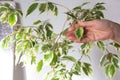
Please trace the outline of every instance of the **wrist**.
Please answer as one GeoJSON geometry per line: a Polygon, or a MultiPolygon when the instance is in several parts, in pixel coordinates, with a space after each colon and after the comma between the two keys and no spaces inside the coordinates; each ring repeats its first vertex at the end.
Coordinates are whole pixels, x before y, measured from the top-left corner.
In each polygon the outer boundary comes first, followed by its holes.
{"type": "Polygon", "coordinates": [[[113,40],[118,43],[120,44],[120,24],[118,24],[116,23],[113,27],[113,35],[114,35],[112,39],[113,40]]]}

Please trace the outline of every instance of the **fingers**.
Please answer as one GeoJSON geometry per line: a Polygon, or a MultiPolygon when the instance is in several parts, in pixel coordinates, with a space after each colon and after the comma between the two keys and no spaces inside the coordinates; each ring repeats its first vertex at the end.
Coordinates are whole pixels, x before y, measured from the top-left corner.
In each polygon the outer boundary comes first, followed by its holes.
{"type": "Polygon", "coordinates": [[[74,25],[70,26],[68,30],[69,31],[73,31],[78,27],[80,26],[77,24],[74,25]]]}
{"type": "Polygon", "coordinates": [[[70,40],[75,41],[76,39],[76,38],[73,32],[67,32],[65,36],[70,40]]]}
{"type": "MultiPolygon", "coordinates": [[[[88,27],[92,26],[93,22],[94,21],[90,22],[92,21],[84,21],[86,22],[80,21],[78,20],[77,22],[80,28],[81,27],[88,27]]],[[[78,27],[77,25],[76,27],[78,27]]]]}

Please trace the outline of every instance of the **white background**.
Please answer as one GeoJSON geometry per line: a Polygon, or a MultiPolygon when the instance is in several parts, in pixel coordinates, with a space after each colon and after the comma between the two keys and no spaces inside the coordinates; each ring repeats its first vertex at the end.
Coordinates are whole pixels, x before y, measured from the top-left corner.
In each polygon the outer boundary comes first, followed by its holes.
{"type": "MultiPolygon", "coordinates": [[[[115,22],[120,23],[120,0],[49,0],[54,2],[57,3],[62,4],[66,6],[71,9],[76,6],[82,4],[82,3],[88,1],[86,2],[91,2],[91,3],[88,7],[94,6],[93,5],[97,2],[103,2],[107,3],[105,5],[106,9],[105,14],[105,18],[111,20],[115,22]]],[[[53,15],[43,16],[45,15],[39,16],[39,14],[37,10],[29,16],[27,17],[24,16],[23,20],[22,18],[22,23],[27,26],[32,24],[34,20],[40,19],[45,20],[50,18],[51,23],[54,25],[54,29],[56,32],[60,32],[62,26],[64,22],[66,17],[64,13],[66,10],[62,8],[59,8],[59,16],[57,17],[51,16],[53,15]]],[[[74,80],[110,80],[106,78],[103,72],[103,69],[99,66],[99,62],[100,58],[101,57],[103,53],[97,48],[96,47],[91,51],[90,56],[92,60],[90,61],[93,67],[94,71],[93,75],[92,75],[89,77],[84,76],[84,75],[80,77],[78,77],[74,76],[74,80]]],[[[36,72],[36,68],[33,64],[32,66],[28,64],[27,66],[26,64],[26,68],[19,69],[19,67],[18,66],[18,70],[26,70],[27,71],[21,71],[21,72],[19,71],[18,72],[16,75],[14,80],[42,80],[44,75],[45,75],[46,71],[50,70],[49,69],[48,67],[45,67],[42,71],[41,73],[36,72]],[[19,77],[21,74],[22,72],[22,75],[23,76],[19,77]]],[[[34,0],[15,0],[15,2],[17,2],[21,8],[24,13],[25,15],[26,13],[26,11],[28,7],[34,0]]],[[[2,57],[5,57],[3,60],[4,62],[4,59],[5,59],[5,63],[8,65],[7,63],[12,64],[11,56],[8,56],[11,54],[3,54],[6,55],[2,57]],[[5,58],[7,58],[6,60],[5,58]]],[[[113,80],[119,80],[120,72],[118,72],[114,78],[113,80]]],[[[81,54],[75,54],[74,52],[73,57],[74,55],[77,59],[80,55],[81,54]]],[[[0,60],[0,65],[5,66],[7,66],[1,62],[1,57],[0,60]]],[[[1,70],[0,69],[0,74],[4,75],[5,76],[5,74],[2,74],[1,70]]],[[[10,73],[8,74],[7,75],[6,73],[6,77],[11,74],[10,73]]],[[[8,79],[1,79],[4,80],[10,80],[10,78],[8,79]]],[[[113,51],[113,53],[115,52],[111,49],[109,50],[113,51]]],[[[2,68],[2,70],[5,70],[5,68],[2,68]]],[[[6,71],[10,72],[9,71],[10,70],[12,69],[10,69],[6,71]]],[[[78,45],[80,44],[76,44],[74,45],[78,45]]],[[[85,59],[87,62],[88,60],[87,58],[87,60],[85,59]]],[[[1,49],[0,52],[1,54],[1,49]]],[[[10,68],[12,68],[11,66],[10,68]]],[[[11,73],[12,74],[12,71],[11,73]]]]}

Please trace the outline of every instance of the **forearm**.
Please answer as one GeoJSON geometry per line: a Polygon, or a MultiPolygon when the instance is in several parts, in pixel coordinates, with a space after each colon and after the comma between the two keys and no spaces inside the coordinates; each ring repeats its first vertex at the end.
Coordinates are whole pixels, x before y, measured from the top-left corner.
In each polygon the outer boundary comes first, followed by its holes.
{"type": "Polygon", "coordinates": [[[114,26],[113,31],[114,36],[112,40],[113,40],[118,43],[120,44],[120,24],[117,24],[117,23],[113,26],[113,28],[114,26]]]}

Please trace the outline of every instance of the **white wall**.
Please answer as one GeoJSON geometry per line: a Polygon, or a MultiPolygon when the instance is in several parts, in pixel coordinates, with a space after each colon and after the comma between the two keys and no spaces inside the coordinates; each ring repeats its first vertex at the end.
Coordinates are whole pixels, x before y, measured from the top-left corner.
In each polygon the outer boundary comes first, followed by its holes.
{"type": "MultiPolygon", "coordinates": [[[[107,10],[105,11],[105,15],[106,19],[110,19],[111,20],[119,23],[120,21],[120,0],[49,0],[60,4],[62,4],[70,8],[70,9],[86,1],[91,2],[90,6],[94,5],[97,2],[103,2],[107,3],[105,5],[107,10]]],[[[25,18],[23,18],[22,23],[25,25],[31,25],[34,20],[39,19],[39,18],[44,20],[50,18],[51,18],[52,21],[51,21],[54,26],[55,26],[55,30],[56,32],[60,32],[61,28],[61,26],[62,26],[65,19],[65,15],[63,14],[65,11],[66,10],[62,8],[58,8],[60,9],[60,15],[57,17],[53,17],[52,15],[50,16],[43,16],[43,15],[38,17],[39,13],[36,13],[39,11],[35,10],[37,11],[35,12],[29,16],[25,18]]],[[[97,49],[99,48],[94,48],[94,49],[90,54],[92,61],[91,59],[91,63],[94,69],[94,74],[91,76],[89,78],[84,76],[75,78],[74,80],[107,80],[104,75],[103,70],[100,68],[99,63],[100,57],[102,56],[102,52],[99,50],[97,49]]],[[[20,78],[23,80],[42,80],[44,75],[46,74],[44,73],[50,69],[48,67],[44,68],[41,73],[37,73],[35,69],[35,66],[27,65],[26,70],[26,76],[22,76],[26,78],[22,79],[24,78],[20,78]]],[[[26,10],[31,3],[32,2],[35,0],[14,0],[21,6],[21,10],[22,9],[25,14],[26,12],[26,10]]],[[[119,80],[120,72],[118,72],[116,76],[113,80],[119,80]]],[[[77,57],[81,54],[74,54],[76,55],[72,54],[77,57]]],[[[78,45],[77,43],[76,45],[78,45]]],[[[18,75],[20,75],[19,73],[18,75]]]]}

